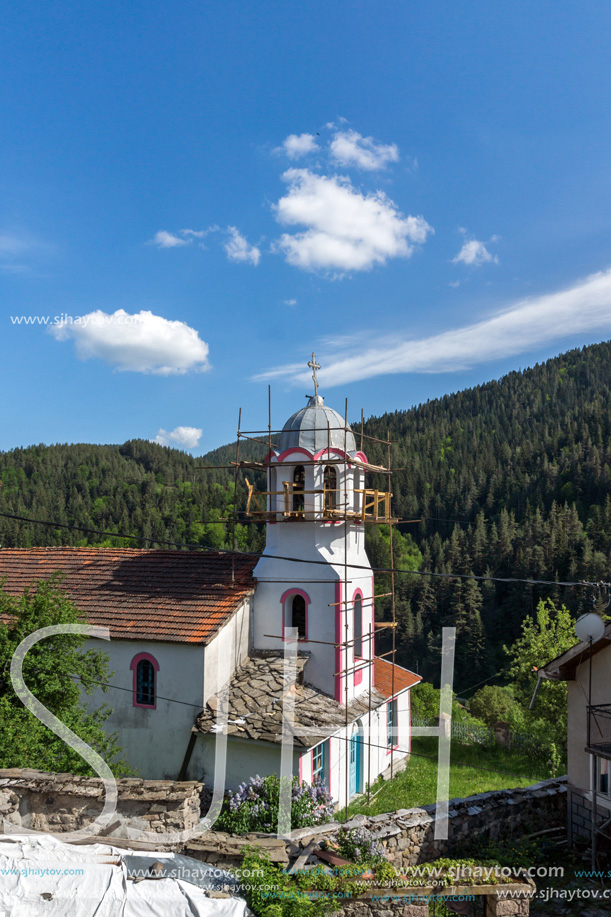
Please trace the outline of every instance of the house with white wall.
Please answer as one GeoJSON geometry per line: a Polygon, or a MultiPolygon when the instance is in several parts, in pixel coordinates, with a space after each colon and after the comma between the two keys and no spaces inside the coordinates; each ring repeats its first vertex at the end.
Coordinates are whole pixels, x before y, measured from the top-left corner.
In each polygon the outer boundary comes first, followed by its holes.
{"type": "Polygon", "coordinates": [[[90,702],[94,708],[106,702],[113,709],[106,728],[116,733],[129,763],[145,778],[202,779],[210,785],[215,777],[216,744],[220,733],[228,737],[225,773],[217,776],[231,789],[251,776],[279,772],[283,737],[288,741],[283,711],[293,709],[291,731],[293,772],[309,782],[320,778],[342,803],[361,791],[392,763],[399,763],[410,751],[410,689],[421,679],[416,674],[375,656],[374,576],[365,549],[365,524],[389,519],[390,495],[365,488],[365,472],[372,469],[349,426],[317,393],[286,422],[264,462],[268,490],[258,495],[250,487],[249,512],[266,524],[266,546],[260,558],[219,552],[64,547],[0,550],[0,573],[7,591],[18,596],[25,586],[61,572],[59,585],[92,624],[109,627],[111,642],[89,639],[88,646],[108,652],[112,674],[107,692],[96,691],[90,702]]]}
{"type": "Polygon", "coordinates": [[[607,624],[601,638],[592,642],[582,641],[540,669],[538,674],[540,678],[567,682],[567,737],[568,819],[570,839],[592,840],[592,818],[603,832],[597,842],[611,844],[611,733],[611,624],[607,624]]]}

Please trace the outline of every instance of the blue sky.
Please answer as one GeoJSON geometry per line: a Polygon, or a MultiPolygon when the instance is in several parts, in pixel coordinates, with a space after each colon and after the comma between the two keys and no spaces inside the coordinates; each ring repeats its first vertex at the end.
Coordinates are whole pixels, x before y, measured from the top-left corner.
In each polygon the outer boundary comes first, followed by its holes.
{"type": "Polygon", "coordinates": [[[611,337],[611,126],[608,3],[444,2],[241,2],[24,2],[5,8],[0,43],[4,90],[0,103],[0,278],[2,450],[38,442],[113,442],[154,437],[200,453],[232,439],[240,406],[249,429],[267,423],[267,383],[272,383],[273,424],[280,425],[311,390],[306,363],[315,349],[326,401],[341,411],[348,396],[350,418],[402,408],[533,364],[564,350],[611,337]],[[49,324],[16,324],[19,316],[50,318],[49,324]]]}

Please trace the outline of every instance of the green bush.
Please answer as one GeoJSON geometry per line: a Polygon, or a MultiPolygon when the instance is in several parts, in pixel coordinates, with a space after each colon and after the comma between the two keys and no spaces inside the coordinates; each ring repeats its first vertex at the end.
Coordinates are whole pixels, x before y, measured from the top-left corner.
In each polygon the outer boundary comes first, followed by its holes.
{"type": "Polygon", "coordinates": [[[476,692],[469,704],[470,711],[473,716],[480,719],[489,726],[493,726],[499,722],[511,722],[516,703],[513,689],[509,687],[493,686],[488,685],[476,692]]]}
{"type": "Polygon", "coordinates": [[[253,851],[244,857],[242,865],[243,870],[247,870],[244,894],[249,906],[257,917],[326,917],[341,908],[342,900],[357,896],[367,888],[363,883],[344,881],[341,877],[326,874],[322,866],[301,874],[290,876],[280,867],[274,865],[259,853],[253,851]]]}
{"type": "MultiPolygon", "coordinates": [[[[348,829],[341,827],[338,832],[336,840],[340,855],[352,862],[366,866],[384,862],[383,848],[368,829],[361,827],[354,829],[348,829]]],[[[328,845],[327,841],[322,841],[321,846],[324,850],[328,845]]]]}
{"type": "MultiPolygon", "coordinates": [[[[225,799],[220,815],[216,823],[217,829],[235,833],[247,833],[252,831],[271,832],[277,828],[278,823],[280,788],[280,779],[276,773],[263,778],[257,775],[241,785],[225,799]]],[[[292,777],[291,790],[291,828],[307,827],[332,820],[335,806],[327,788],[320,781],[308,786],[304,781],[300,783],[297,777],[292,777]]]]}

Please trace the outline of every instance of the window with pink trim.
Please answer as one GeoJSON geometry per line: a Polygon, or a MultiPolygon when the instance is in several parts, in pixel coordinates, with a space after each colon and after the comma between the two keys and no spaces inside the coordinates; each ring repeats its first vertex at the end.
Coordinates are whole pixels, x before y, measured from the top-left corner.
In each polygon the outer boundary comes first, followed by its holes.
{"type": "Polygon", "coordinates": [[[362,594],[359,592],[355,594],[353,602],[353,636],[354,658],[363,658],[363,603],[362,594]]]}
{"type": "Polygon", "coordinates": [[[303,590],[289,590],[283,594],[281,600],[283,608],[283,639],[285,629],[291,627],[297,628],[299,640],[307,641],[308,608],[310,601],[309,597],[303,590]]]}
{"type": "Polygon", "coordinates": [[[153,709],[156,707],[156,678],[159,667],[157,660],[151,655],[147,653],[139,653],[132,661],[130,667],[133,672],[133,706],[142,707],[153,709]]]}

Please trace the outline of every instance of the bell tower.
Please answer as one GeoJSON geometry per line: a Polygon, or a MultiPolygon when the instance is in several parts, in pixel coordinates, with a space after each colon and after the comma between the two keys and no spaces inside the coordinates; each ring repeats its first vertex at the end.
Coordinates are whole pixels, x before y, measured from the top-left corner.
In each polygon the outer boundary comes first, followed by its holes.
{"type": "Polygon", "coordinates": [[[365,454],[357,448],[356,438],[346,419],[326,404],[318,391],[318,365],[314,353],[308,365],[313,371],[314,393],[305,405],[288,418],[266,457],[267,491],[257,493],[249,483],[247,514],[266,523],[266,548],[253,573],[257,581],[252,622],[253,649],[281,652],[285,628],[296,627],[299,634],[298,652],[309,656],[304,672],[304,680],[344,705],[373,686],[374,578],[365,549],[365,526],[369,521],[390,522],[390,494],[365,489],[365,471],[382,470],[368,464],[365,454]]]}

